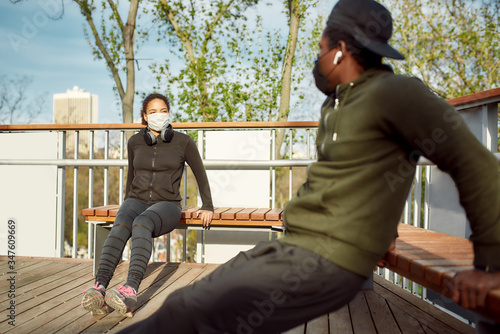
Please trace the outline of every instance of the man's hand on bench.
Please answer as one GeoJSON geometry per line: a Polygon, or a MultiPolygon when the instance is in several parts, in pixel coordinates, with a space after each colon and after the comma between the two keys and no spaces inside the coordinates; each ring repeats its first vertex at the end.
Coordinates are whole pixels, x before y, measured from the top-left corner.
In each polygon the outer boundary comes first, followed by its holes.
{"type": "Polygon", "coordinates": [[[206,230],[210,229],[210,224],[212,220],[213,216],[214,213],[212,211],[204,210],[200,210],[196,212],[195,217],[199,217],[203,226],[206,230]]]}
{"type": "Polygon", "coordinates": [[[453,282],[453,301],[466,309],[484,308],[486,304],[486,298],[489,291],[497,289],[500,289],[500,272],[489,273],[479,270],[469,270],[458,272],[455,276],[453,282]]]}
{"type": "MultiPolygon", "coordinates": [[[[384,256],[377,264],[377,266],[380,268],[384,268],[387,264],[387,260],[386,262],[387,256],[388,254],[395,249],[396,245],[396,238],[394,238],[391,243],[389,247],[389,248],[384,256]]],[[[375,270],[378,268],[376,267],[373,269],[375,270]]]]}

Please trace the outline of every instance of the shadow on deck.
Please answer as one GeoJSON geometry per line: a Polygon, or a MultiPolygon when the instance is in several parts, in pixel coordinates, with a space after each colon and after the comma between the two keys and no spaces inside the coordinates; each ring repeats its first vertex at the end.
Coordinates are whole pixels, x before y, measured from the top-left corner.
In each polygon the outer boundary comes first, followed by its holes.
{"type": "MultiPolygon", "coordinates": [[[[98,333],[115,332],[149,316],[158,308],[170,293],[210,273],[217,265],[212,264],[178,263],[150,263],[140,289],[137,308],[133,318],[125,318],[114,312],[105,316],[91,316],[80,305],[82,291],[93,284],[92,267],[92,260],[19,257],[15,259],[15,274],[11,274],[7,256],[0,256],[0,333],[98,333]],[[14,304],[15,326],[9,324],[11,311],[14,304]],[[16,280],[8,281],[13,276],[16,280]]],[[[287,332],[287,334],[357,333],[361,334],[378,333],[474,333],[474,329],[415,296],[376,276],[373,290],[361,291],[349,305],[335,312],[320,317],[287,332]]],[[[128,261],[119,265],[110,286],[115,286],[126,279],[128,261]]]]}

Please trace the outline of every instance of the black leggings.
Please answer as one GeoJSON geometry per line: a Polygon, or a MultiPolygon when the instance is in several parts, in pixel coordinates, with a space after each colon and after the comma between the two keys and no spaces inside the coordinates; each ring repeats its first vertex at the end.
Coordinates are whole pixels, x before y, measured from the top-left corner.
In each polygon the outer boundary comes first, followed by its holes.
{"type": "Polygon", "coordinates": [[[126,284],[132,287],[137,291],[142,280],[151,255],[153,244],[153,238],[169,233],[178,225],[181,217],[181,208],[175,203],[164,201],[165,202],[150,203],[133,198],[129,198],[124,201],[119,210],[112,228],[104,244],[97,274],[96,281],[107,287],[121,258],[126,243],[130,237],[132,237],[131,256],[127,280],[126,284]]]}

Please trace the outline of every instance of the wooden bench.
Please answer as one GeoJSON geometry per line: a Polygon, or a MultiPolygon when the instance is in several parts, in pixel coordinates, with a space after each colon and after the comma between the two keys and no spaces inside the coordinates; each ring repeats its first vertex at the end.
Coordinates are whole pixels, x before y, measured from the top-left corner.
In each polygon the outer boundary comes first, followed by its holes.
{"type": "MultiPolygon", "coordinates": [[[[396,240],[396,248],[386,254],[387,264],[386,268],[446,297],[451,298],[452,279],[457,271],[473,269],[473,260],[474,256],[472,244],[469,240],[404,224],[399,224],[398,229],[399,236],[396,240]]],[[[211,226],[215,228],[220,227],[245,228],[265,228],[269,230],[284,230],[282,209],[216,208],[211,226]]],[[[96,224],[96,230],[101,229],[106,230],[106,236],[118,210],[118,204],[82,210],[87,222],[96,224]]],[[[492,290],[488,295],[486,308],[477,312],[500,324],[500,290],[492,290]]],[[[183,212],[179,228],[201,228],[200,220],[193,214],[199,209],[195,207],[185,207],[183,212]]],[[[105,238],[97,241],[99,237],[96,232],[94,240],[96,245],[101,245],[94,248],[96,256],[94,263],[95,267],[99,262],[100,252],[105,238]]]]}
{"type": "MultiPolygon", "coordinates": [[[[453,277],[458,271],[473,269],[473,260],[474,256],[472,243],[467,239],[457,237],[404,224],[399,224],[398,229],[399,236],[396,240],[396,248],[386,254],[387,268],[407,278],[448,298],[452,296],[453,277]]],[[[500,324],[500,289],[490,291],[487,297],[487,307],[476,312],[500,324]]]]}
{"type": "MultiPolygon", "coordinates": [[[[211,229],[240,229],[242,228],[255,230],[284,231],[282,209],[256,208],[215,208],[213,219],[211,225],[211,229]]],[[[107,205],[96,207],[83,209],[81,214],[85,217],[85,221],[94,225],[94,274],[96,273],[105,239],[108,235],[114,221],[120,205],[107,205]]],[[[180,222],[177,228],[182,229],[203,229],[201,222],[196,213],[200,207],[189,206],[183,208],[180,222]]]]}

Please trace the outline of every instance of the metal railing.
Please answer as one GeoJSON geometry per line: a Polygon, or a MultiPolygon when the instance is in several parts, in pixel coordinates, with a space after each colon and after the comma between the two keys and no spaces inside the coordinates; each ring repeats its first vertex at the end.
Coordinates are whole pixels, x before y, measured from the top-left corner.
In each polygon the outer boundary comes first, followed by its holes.
{"type": "MultiPolygon", "coordinates": [[[[58,133],[58,158],[45,160],[37,159],[0,159],[0,165],[57,166],[57,209],[58,243],[58,253],[62,258],[65,254],[64,228],[67,218],[65,201],[72,201],[72,240],[66,240],[71,246],[71,257],[78,257],[78,227],[83,224],[79,202],[79,194],[80,178],[88,178],[88,207],[112,204],[121,204],[124,196],[125,170],[128,164],[126,148],[126,137],[144,126],[136,124],[83,124],[79,125],[42,125],[10,126],[6,129],[0,128],[0,132],[32,132],[49,131],[58,133]],[[103,168],[103,198],[97,203],[94,195],[96,191],[95,174],[96,168],[103,168]],[[73,172],[72,195],[67,194],[66,187],[67,172],[73,172]],[[110,180],[110,168],[119,168],[119,173],[116,186],[110,180]],[[117,186],[117,200],[110,203],[110,191],[117,186]],[[82,174],[83,167],[88,168],[88,174],[82,174]],[[72,142],[68,148],[68,137],[72,142]],[[97,158],[98,153],[101,157],[97,158]]],[[[276,207],[276,168],[289,168],[288,185],[288,199],[293,196],[293,168],[305,167],[314,161],[315,152],[313,148],[317,122],[243,122],[241,123],[206,123],[172,124],[177,131],[194,134],[203,159],[204,157],[204,144],[206,133],[210,131],[270,129],[272,134],[270,139],[271,155],[268,160],[253,161],[235,160],[204,160],[205,169],[227,169],[231,170],[246,169],[269,169],[271,175],[270,208],[276,207]],[[276,135],[280,128],[286,131],[285,142],[286,151],[283,159],[276,159],[275,142],[276,135]],[[301,159],[294,159],[294,153],[301,152],[301,159]],[[303,132],[300,139],[293,135],[299,131],[303,132]],[[294,148],[300,145],[300,152],[294,148]]],[[[188,194],[187,185],[187,172],[183,176],[182,198],[185,206],[187,197],[196,198],[196,194],[188,194]]],[[[93,235],[92,224],[88,225],[88,257],[92,256],[93,235]]],[[[186,260],[186,242],[183,242],[183,260],[186,260]]],[[[186,240],[185,230],[183,240],[186,240]]]]}

